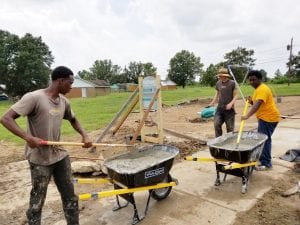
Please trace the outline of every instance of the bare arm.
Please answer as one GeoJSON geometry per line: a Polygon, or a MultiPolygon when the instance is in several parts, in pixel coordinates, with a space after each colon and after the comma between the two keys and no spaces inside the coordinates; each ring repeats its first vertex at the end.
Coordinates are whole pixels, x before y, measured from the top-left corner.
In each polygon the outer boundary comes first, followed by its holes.
{"type": "Polygon", "coordinates": [[[233,98],[230,103],[229,102],[226,106],[226,110],[230,110],[233,106],[237,99],[237,89],[234,89],[233,94],[233,98]]]}
{"type": "Polygon", "coordinates": [[[218,100],[219,96],[219,91],[216,91],[215,95],[214,95],[213,99],[209,105],[209,106],[213,106],[218,100]]]}
{"type": "Polygon", "coordinates": [[[255,101],[249,112],[244,116],[241,117],[242,120],[246,120],[252,116],[252,115],[256,113],[256,112],[259,108],[263,102],[262,100],[259,100],[255,101]]]}
{"type": "Polygon", "coordinates": [[[16,122],[15,120],[21,116],[15,112],[15,111],[11,109],[7,112],[6,112],[0,120],[1,123],[4,127],[17,136],[18,136],[26,141],[30,147],[34,148],[40,145],[40,143],[42,139],[35,137],[29,134],[21,128],[19,126],[16,122]]]}
{"type": "Polygon", "coordinates": [[[75,131],[76,130],[82,137],[82,142],[84,143],[83,147],[86,148],[88,148],[92,146],[92,143],[86,132],[84,130],[79,122],[76,118],[76,117],[74,118],[70,120],[69,120],[71,124],[75,131]]]}

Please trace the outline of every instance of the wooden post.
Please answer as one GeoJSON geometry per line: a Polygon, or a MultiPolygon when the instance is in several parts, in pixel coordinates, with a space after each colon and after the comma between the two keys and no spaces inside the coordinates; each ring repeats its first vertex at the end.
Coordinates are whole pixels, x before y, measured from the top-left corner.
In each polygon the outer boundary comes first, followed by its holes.
{"type": "Polygon", "coordinates": [[[156,84],[158,89],[160,89],[157,100],[157,105],[158,121],[158,125],[157,129],[158,135],[158,142],[159,144],[163,144],[164,138],[163,126],[162,109],[161,89],[161,82],[160,77],[158,74],[156,77],[156,84]]]}
{"type": "MultiPolygon", "coordinates": [[[[131,102],[138,93],[138,88],[136,88],[136,89],[128,99],[123,105],[122,107],[105,129],[102,133],[96,140],[95,142],[97,143],[101,141],[117,120],[126,108],[129,103],[130,102],[131,102]]],[[[96,149],[94,145],[91,149],[89,149],[90,152],[94,152],[96,149]]]]}
{"type": "MultiPolygon", "coordinates": [[[[147,127],[144,126],[145,121],[151,110],[152,109],[148,107],[147,111],[144,111],[144,104],[143,100],[144,89],[143,85],[145,80],[141,77],[139,77],[139,85],[140,111],[141,123],[139,128],[138,126],[138,130],[140,133],[142,142],[145,142],[158,143],[162,144],[164,139],[163,128],[162,110],[161,91],[160,76],[158,75],[157,74],[156,79],[154,84],[156,88],[156,91],[152,98],[151,103],[150,101],[151,106],[151,108],[156,101],[156,106],[157,106],[155,110],[157,114],[157,117],[158,121],[156,121],[157,126],[156,127],[157,137],[148,136],[146,135],[147,131],[147,127]]],[[[136,136],[139,133],[135,133],[136,136]]],[[[133,143],[135,142],[130,142],[133,143]]]]}
{"type": "Polygon", "coordinates": [[[135,143],[136,140],[139,133],[140,133],[146,119],[156,99],[159,93],[160,89],[157,89],[149,105],[147,110],[144,113],[139,125],[131,141],[131,144],[135,143]]]}
{"type": "Polygon", "coordinates": [[[119,123],[116,126],[113,131],[113,135],[115,135],[115,134],[119,129],[122,125],[128,116],[134,108],[139,100],[139,96],[136,96],[136,97],[130,106],[128,110],[125,114],[121,119],[119,123]]]}

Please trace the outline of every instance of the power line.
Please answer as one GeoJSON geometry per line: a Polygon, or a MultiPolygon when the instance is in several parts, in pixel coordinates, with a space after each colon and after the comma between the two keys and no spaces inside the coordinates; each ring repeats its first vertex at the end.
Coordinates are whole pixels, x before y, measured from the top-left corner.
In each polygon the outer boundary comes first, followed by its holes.
{"type": "Polygon", "coordinates": [[[274,60],[262,62],[260,63],[256,63],[256,65],[265,64],[269,63],[278,62],[282,61],[284,59],[277,59],[279,60],[274,60]]]}
{"type": "Polygon", "coordinates": [[[263,62],[267,61],[280,60],[285,60],[289,58],[285,57],[280,56],[282,57],[268,58],[259,58],[259,61],[263,62]]]}
{"type": "Polygon", "coordinates": [[[286,48],[286,46],[284,46],[282,47],[274,48],[265,50],[257,51],[255,52],[258,53],[269,52],[274,51],[281,50],[286,48]]]}

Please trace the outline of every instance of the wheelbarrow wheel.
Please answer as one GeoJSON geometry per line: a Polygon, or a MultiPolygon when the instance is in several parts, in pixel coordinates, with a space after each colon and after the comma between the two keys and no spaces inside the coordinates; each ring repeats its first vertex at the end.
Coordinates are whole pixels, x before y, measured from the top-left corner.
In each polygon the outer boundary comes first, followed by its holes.
{"type": "MultiPolygon", "coordinates": [[[[158,201],[165,199],[170,193],[172,189],[172,186],[164,188],[150,190],[149,193],[150,193],[152,198],[158,201]]],[[[168,174],[168,176],[163,180],[161,181],[164,182],[171,182],[172,180],[172,178],[170,174],[168,174]]]]}

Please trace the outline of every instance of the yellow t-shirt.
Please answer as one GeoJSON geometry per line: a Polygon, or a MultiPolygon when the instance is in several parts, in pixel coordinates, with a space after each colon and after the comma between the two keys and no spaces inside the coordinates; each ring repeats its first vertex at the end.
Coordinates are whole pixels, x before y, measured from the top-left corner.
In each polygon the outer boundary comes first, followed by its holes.
{"type": "Polygon", "coordinates": [[[256,113],[256,117],[263,120],[267,122],[279,122],[280,120],[280,114],[278,109],[273,98],[273,97],[272,93],[270,89],[266,84],[262,83],[255,89],[255,90],[252,97],[253,102],[257,101],[258,100],[262,100],[263,102],[260,106],[256,113]]]}

